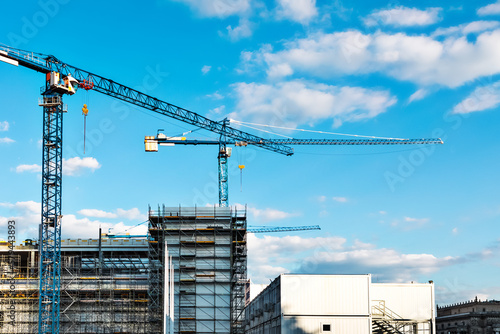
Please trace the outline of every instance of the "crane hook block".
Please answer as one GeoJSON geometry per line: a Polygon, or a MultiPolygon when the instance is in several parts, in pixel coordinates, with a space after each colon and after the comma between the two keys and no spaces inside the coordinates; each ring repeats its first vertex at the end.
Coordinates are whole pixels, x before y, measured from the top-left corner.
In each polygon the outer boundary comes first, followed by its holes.
{"type": "Polygon", "coordinates": [[[245,167],[245,165],[238,165],[239,170],[240,169],[244,169],[245,167]]]}
{"type": "Polygon", "coordinates": [[[88,81],[84,79],[82,83],[81,81],[79,84],[79,87],[84,89],[88,91],[89,90],[93,89],[94,85],[94,83],[90,80],[88,80],[88,81]]]}

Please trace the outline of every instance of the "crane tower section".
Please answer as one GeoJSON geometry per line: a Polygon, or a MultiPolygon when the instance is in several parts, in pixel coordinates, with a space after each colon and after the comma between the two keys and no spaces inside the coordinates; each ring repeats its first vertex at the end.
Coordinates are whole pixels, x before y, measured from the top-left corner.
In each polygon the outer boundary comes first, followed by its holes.
{"type": "Polygon", "coordinates": [[[61,265],[61,232],[62,162],[63,115],[67,110],[62,101],[63,94],[73,95],[76,91],[78,82],[69,75],[60,80],[60,75],[56,72],[48,72],[46,76],[46,84],[42,89],[42,96],[38,104],[43,107],[43,120],[42,195],[42,212],[40,230],[40,274],[39,297],[39,334],[59,333],[60,295],[61,265]]]}

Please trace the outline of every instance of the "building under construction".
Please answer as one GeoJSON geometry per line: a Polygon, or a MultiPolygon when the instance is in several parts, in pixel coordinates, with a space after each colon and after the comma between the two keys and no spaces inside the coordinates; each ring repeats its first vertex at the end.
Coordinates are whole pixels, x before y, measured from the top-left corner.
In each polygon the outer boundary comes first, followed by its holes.
{"type": "MultiPolygon", "coordinates": [[[[67,239],[62,241],[61,300],[60,333],[244,333],[243,320],[246,274],[246,212],[227,208],[172,208],[162,207],[154,211],[150,210],[148,238],[118,237],[100,237],[96,239],[67,239]],[[164,328],[167,309],[170,309],[169,328],[164,328]],[[166,256],[172,257],[169,262],[164,261],[166,256]],[[166,288],[170,282],[173,289],[166,288]]],[[[39,281],[39,261],[38,244],[28,240],[10,252],[7,243],[0,244],[0,263],[2,278],[0,285],[0,333],[37,333],[39,281]]]]}

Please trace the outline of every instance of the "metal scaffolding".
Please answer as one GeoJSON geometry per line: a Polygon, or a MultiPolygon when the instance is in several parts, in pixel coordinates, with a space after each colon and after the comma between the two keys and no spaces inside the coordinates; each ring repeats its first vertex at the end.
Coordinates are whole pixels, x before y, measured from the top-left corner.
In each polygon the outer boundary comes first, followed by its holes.
{"type": "MultiPolygon", "coordinates": [[[[146,239],[68,239],[62,241],[61,299],[60,333],[78,334],[83,333],[146,333],[145,323],[147,322],[147,296],[149,287],[148,274],[148,247],[146,239]]],[[[5,318],[0,324],[0,333],[36,333],[38,316],[38,266],[39,260],[38,245],[32,244],[15,247],[14,254],[16,259],[15,294],[10,293],[9,277],[3,277],[0,286],[0,319],[5,318]],[[5,316],[9,311],[8,307],[13,303],[15,307],[15,325],[11,325],[5,316]]],[[[6,248],[0,245],[0,265],[4,266],[7,260],[6,248]]]]}
{"type": "MultiPolygon", "coordinates": [[[[174,333],[230,333],[240,334],[244,332],[243,324],[244,296],[246,277],[247,250],[246,245],[246,210],[239,211],[228,207],[198,208],[168,208],[164,206],[154,211],[150,209],[149,217],[150,255],[154,257],[150,262],[150,283],[158,285],[149,289],[149,309],[157,314],[162,314],[163,299],[157,294],[163,283],[162,270],[157,270],[157,265],[163,266],[165,242],[169,253],[173,260],[175,297],[174,302],[174,333]]],[[[161,325],[151,333],[160,333],[161,325]]],[[[156,323],[156,318],[151,324],[156,323]]]]}
{"type": "MultiPolygon", "coordinates": [[[[171,272],[169,281],[173,282],[173,315],[174,333],[201,333],[244,334],[243,322],[247,265],[246,224],[246,210],[239,211],[228,207],[198,208],[168,208],[163,206],[156,211],[150,209],[148,238],[131,238],[67,239],[61,241],[61,258],[60,333],[78,334],[83,333],[146,333],[150,334],[163,333],[165,317],[165,272],[171,272]],[[164,266],[166,251],[172,257],[171,265],[164,266]]],[[[0,333],[37,333],[39,282],[40,245],[29,241],[9,252],[7,243],[0,244],[0,333]],[[15,326],[8,323],[9,304],[15,304],[15,326]],[[14,270],[2,269],[12,265],[14,270]],[[11,288],[11,280],[15,281],[14,289],[11,288]]]]}

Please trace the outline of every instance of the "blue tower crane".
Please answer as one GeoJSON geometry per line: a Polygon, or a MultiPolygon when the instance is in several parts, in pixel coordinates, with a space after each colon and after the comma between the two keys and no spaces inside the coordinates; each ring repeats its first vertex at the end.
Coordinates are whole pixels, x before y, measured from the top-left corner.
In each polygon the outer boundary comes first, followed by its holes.
{"type": "MultiPolygon", "coordinates": [[[[321,230],[320,225],[310,225],[308,226],[297,226],[275,227],[270,227],[264,226],[254,227],[250,226],[250,227],[246,229],[246,232],[251,233],[264,233],[287,232],[303,231],[314,230],[321,230]]],[[[108,238],[125,238],[129,239],[134,238],[147,238],[147,235],[140,235],[120,234],[116,234],[108,233],[103,235],[108,238]]]]}
{"type": "MultiPolygon", "coordinates": [[[[221,137],[219,140],[202,140],[188,139],[185,137],[168,137],[162,133],[157,133],[157,136],[145,136],[145,148],[146,152],[158,152],[158,146],[191,145],[219,145],[218,163],[219,185],[219,205],[222,207],[228,206],[228,166],[227,159],[230,155],[228,145],[240,146],[270,144],[289,145],[349,145],[353,146],[362,145],[403,145],[426,144],[444,144],[440,138],[420,139],[297,139],[293,138],[285,139],[262,139],[257,142],[247,141],[241,141],[233,139],[229,139],[221,137]]],[[[224,120],[225,123],[229,124],[229,120],[224,120]]]]}
{"type": "MultiPolygon", "coordinates": [[[[292,155],[294,150],[285,145],[277,143],[263,143],[264,139],[228,126],[227,121],[217,122],[196,113],[161,100],[103,77],[75,67],[61,61],[54,56],[26,51],[0,44],[0,60],[15,66],[22,66],[46,75],[46,83],[42,90],[42,97],[39,104],[44,109],[43,132],[42,195],[42,215],[40,227],[40,270],[38,334],[59,334],[60,303],[61,249],[62,187],[62,144],[63,115],[66,111],[62,99],[62,95],[73,95],[79,87],[92,90],[209,131],[219,134],[223,142],[229,138],[242,141],[253,142],[255,146],[285,155],[292,155]]],[[[227,163],[227,156],[221,153],[220,158],[221,163],[227,163]]]]}

